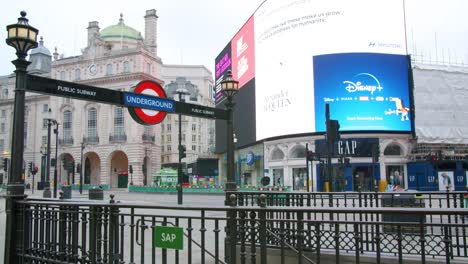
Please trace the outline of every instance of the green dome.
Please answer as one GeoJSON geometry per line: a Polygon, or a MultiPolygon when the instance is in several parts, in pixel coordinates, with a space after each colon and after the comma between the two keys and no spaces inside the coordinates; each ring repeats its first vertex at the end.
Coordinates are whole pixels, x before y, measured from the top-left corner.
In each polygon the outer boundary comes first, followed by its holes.
{"type": "Polygon", "coordinates": [[[119,23],[115,25],[110,26],[103,29],[100,33],[101,38],[105,39],[108,38],[126,38],[133,39],[137,40],[142,39],[140,32],[130,27],[125,25],[123,21],[123,16],[121,13],[119,23]]]}

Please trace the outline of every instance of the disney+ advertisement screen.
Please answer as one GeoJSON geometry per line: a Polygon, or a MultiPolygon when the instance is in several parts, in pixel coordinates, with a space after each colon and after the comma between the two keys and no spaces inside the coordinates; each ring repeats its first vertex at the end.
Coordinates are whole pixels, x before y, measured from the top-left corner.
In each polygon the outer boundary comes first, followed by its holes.
{"type": "Polygon", "coordinates": [[[342,53],[313,56],[313,63],[315,108],[315,126],[318,133],[326,130],[325,104],[330,104],[330,118],[338,120],[340,125],[340,131],[388,131],[411,132],[411,115],[410,96],[408,76],[408,58],[404,55],[399,55],[372,53],[342,53]]]}

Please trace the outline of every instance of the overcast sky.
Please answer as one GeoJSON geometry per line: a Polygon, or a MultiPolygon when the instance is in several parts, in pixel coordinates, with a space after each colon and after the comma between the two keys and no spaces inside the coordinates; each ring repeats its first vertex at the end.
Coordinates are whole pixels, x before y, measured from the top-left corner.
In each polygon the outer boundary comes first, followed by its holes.
{"type": "MultiPolygon", "coordinates": [[[[20,10],[25,10],[31,25],[40,30],[39,34],[44,37],[45,46],[52,52],[55,46],[66,57],[80,54],[80,50],[86,46],[88,21],[98,21],[101,29],[118,23],[120,13],[123,13],[125,24],[134,28],[144,34],[144,12],[149,9],[156,9],[158,17],[158,54],[165,64],[179,64],[204,65],[214,73],[214,60],[216,56],[264,0],[133,0],[93,1],[89,0],[73,1],[46,0],[38,1],[16,0],[2,6],[0,10],[0,75],[10,74],[14,69],[10,61],[15,59],[15,50],[5,44],[6,32],[6,25],[16,23],[20,10]]],[[[468,0],[406,0],[407,34],[408,49],[409,53],[423,54],[425,60],[441,60],[468,64],[468,17],[465,12],[468,8],[468,0]]]]}

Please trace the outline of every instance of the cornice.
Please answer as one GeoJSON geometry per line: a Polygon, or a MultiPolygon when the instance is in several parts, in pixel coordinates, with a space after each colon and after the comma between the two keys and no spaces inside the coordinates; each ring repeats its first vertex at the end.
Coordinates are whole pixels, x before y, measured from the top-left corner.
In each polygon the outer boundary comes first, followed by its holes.
{"type": "Polygon", "coordinates": [[[163,86],[164,85],[164,81],[151,75],[144,73],[130,73],[126,74],[122,74],[110,76],[107,76],[99,78],[83,80],[78,83],[90,85],[106,84],[113,83],[117,83],[125,81],[140,80],[151,80],[156,82],[163,86]]]}

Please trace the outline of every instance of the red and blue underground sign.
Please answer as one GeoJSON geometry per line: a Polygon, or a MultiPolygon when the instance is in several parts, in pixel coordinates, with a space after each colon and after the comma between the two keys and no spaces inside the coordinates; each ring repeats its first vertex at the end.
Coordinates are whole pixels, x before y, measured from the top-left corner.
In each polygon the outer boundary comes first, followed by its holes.
{"type": "Polygon", "coordinates": [[[129,106],[128,110],[133,119],[140,124],[149,125],[157,124],[163,121],[168,112],[175,112],[174,100],[166,99],[166,94],[163,88],[157,83],[153,81],[145,80],[137,84],[131,91],[132,93],[124,93],[124,105],[129,106]]]}

